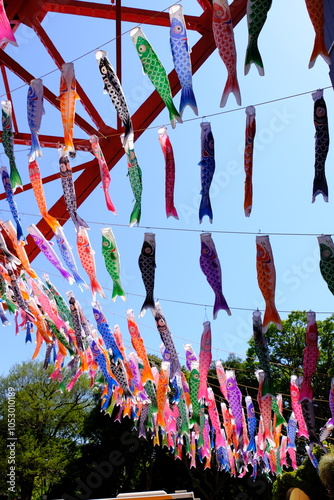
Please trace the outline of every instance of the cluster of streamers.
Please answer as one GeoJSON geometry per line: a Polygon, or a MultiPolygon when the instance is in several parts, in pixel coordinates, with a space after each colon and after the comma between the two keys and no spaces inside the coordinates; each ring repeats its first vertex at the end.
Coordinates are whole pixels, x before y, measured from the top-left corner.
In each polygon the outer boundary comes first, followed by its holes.
{"type": "Polygon", "coordinates": [[[200,238],[201,242],[200,259],[200,266],[207,280],[215,294],[215,300],[213,308],[213,318],[216,319],[219,310],[225,310],[228,315],[232,315],[222,291],[222,273],[219,259],[215,245],[212,239],[211,233],[201,233],[200,238]]]}
{"type": "Polygon", "coordinates": [[[174,5],[169,9],[170,23],[170,42],[173,61],[175,70],[178,76],[181,86],[181,92],[179,112],[181,117],[186,106],[190,107],[197,116],[198,112],[196,100],[193,90],[192,81],[192,71],[186,26],[185,20],[183,14],[183,7],[180,5],[174,5]]]}
{"type": "Polygon", "coordinates": [[[260,75],[264,76],[264,68],[262,58],[258,46],[258,39],[267,18],[267,16],[272,4],[272,0],[248,0],[246,9],[247,13],[248,37],[248,43],[246,51],[244,71],[245,75],[247,75],[250,69],[252,63],[255,65],[260,75]]]}
{"type": "Polygon", "coordinates": [[[70,63],[64,63],[61,68],[61,73],[59,94],[60,108],[62,122],[64,134],[64,152],[72,158],[76,157],[76,154],[73,142],[73,133],[75,117],[76,100],[80,99],[80,98],[76,91],[76,82],[74,69],[74,65],[71,61],[70,63]]]}
{"type": "Polygon", "coordinates": [[[312,96],[314,103],[314,110],[313,115],[315,130],[315,159],[314,168],[315,170],[313,184],[312,202],[314,202],[317,195],[322,194],[325,201],[328,202],[328,187],[325,172],[325,164],[329,148],[329,135],[328,124],[327,109],[325,101],[323,98],[323,90],[318,90],[312,94],[312,96]]]}
{"type": "Polygon", "coordinates": [[[12,127],[12,106],[11,101],[7,100],[8,101],[1,101],[2,113],[2,137],[1,141],[3,145],[5,153],[9,159],[10,169],[10,179],[13,192],[18,188],[22,188],[22,181],[18,170],[16,165],[14,153],[14,135],[12,127]]]}
{"type": "Polygon", "coordinates": [[[268,327],[271,322],[275,324],[279,330],[282,330],[282,323],[276,308],[275,301],[276,277],[276,273],[271,245],[269,240],[269,236],[265,235],[256,236],[256,264],[258,285],[265,301],[265,312],[263,322],[263,333],[267,331],[268,327]]]}
{"type": "MultiPolygon", "coordinates": [[[[118,364],[123,376],[113,374],[116,382],[107,411],[114,414],[116,420],[131,416],[141,437],[153,440],[154,445],[166,446],[179,460],[185,452],[192,469],[201,465],[205,468],[212,467],[214,463],[219,470],[226,471],[237,477],[242,477],[248,470],[251,464],[254,477],[262,470],[273,475],[282,473],[283,468],[296,468],[296,433],[303,432],[302,421],[303,415],[298,393],[293,401],[294,405],[298,404],[299,408],[292,413],[287,424],[283,418],[277,418],[282,411],[283,403],[281,395],[263,394],[264,372],[260,369],[256,374],[259,380],[258,403],[261,417],[257,418],[254,401],[248,395],[244,398],[238,386],[234,370],[225,371],[220,361],[215,362],[223,402],[217,407],[216,396],[208,381],[208,373],[212,360],[210,323],[205,321],[201,341],[199,360],[190,344],[185,345],[188,375],[173,367],[172,356],[164,357],[159,368],[150,365],[146,349],[132,310],[127,310],[127,317],[132,346],[135,351],[126,356],[118,325],[114,326],[114,338],[109,328],[109,337],[103,337],[105,348],[108,353],[112,374],[114,362],[118,364]],[[110,342],[111,337],[117,344],[117,352],[110,342]],[[247,413],[243,408],[243,400],[247,413]],[[122,351],[121,362],[119,357],[122,351]]],[[[157,304],[155,317],[157,325],[164,326],[164,331],[168,330],[166,320],[157,304]]],[[[305,448],[312,459],[310,446],[306,444],[305,448]]],[[[99,318],[99,311],[94,310],[95,319],[99,318]]],[[[101,404],[106,408],[106,401],[104,397],[101,404]]],[[[303,434],[308,439],[309,434],[303,434]]]]}
{"type": "Polygon", "coordinates": [[[216,46],[218,50],[219,54],[225,65],[228,73],[227,79],[220,103],[220,107],[224,107],[226,105],[230,92],[234,94],[237,104],[241,106],[241,98],[238,80],[237,77],[237,58],[232,19],[229,5],[227,0],[214,0],[213,5],[213,10],[212,29],[216,46]]]}
{"type": "Polygon", "coordinates": [[[211,128],[211,124],[208,122],[203,122],[199,125],[201,126],[201,160],[199,164],[201,168],[201,198],[199,210],[199,223],[201,223],[204,216],[208,216],[211,224],[213,219],[213,216],[209,192],[215,170],[214,143],[214,139],[211,128]]]}
{"type": "Polygon", "coordinates": [[[169,112],[169,116],[173,129],[176,125],[176,121],[182,123],[182,119],[173,102],[171,90],[167,74],[165,69],[140,27],[137,27],[131,30],[130,35],[134,44],[142,64],[144,73],[148,76],[154,86],[165,104],[169,112]]]}
{"type": "Polygon", "coordinates": [[[47,210],[46,201],[39,166],[36,160],[30,158],[28,166],[29,175],[35,197],[40,213],[55,234],[55,239],[59,249],[62,258],[66,266],[69,270],[75,281],[80,288],[88,288],[82,277],[80,276],[72,250],[72,248],[67,239],[64,231],[57,219],[50,215],[47,210]]]}
{"type": "MultiPolygon", "coordinates": [[[[46,201],[39,166],[36,160],[30,158],[28,167],[29,175],[35,197],[40,213],[55,234],[55,239],[59,249],[62,258],[66,266],[69,270],[74,280],[80,288],[89,288],[79,273],[77,266],[72,250],[72,248],[67,239],[64,231],[57,219],[50,215],[47,210],[46,201]]],[[[68,191],[66,181],[64,181],[63,187],[68,191]]],[[[47,255],[51,255],[49,251],[47,255]]],[[[53,254],[55,254],[52,248],[53,254]]]]}
{"type": "Polygon", "coordinates": [[[179,218],[176,209],[174,205],[174,197],[175,175],[175,163],[173,150],[172,145],[169,138],[166,127],[161,127],[158,131],[158,139],[161,146],[162,150],[165,160],[165,197],[166,217],[174,216],[177,220],[179,218]]]}
{"type": "Polygon", "coordinates": [[[117,215],[116,209],[110,197],[109,192],[109,187],[111,180],[110,173],[103,153],[100,146],[98,137],[95,135],[91,135],[90,139],[92,151],[94,155],[98,161],[102,183],[103,190],[104,192],[107,209],[111,211],[116,215],[117,215]]]}
{"type": "Polygon", "coordinates": [[[245,185],[244,192],[244,212],[246,217],[250,216],[252,210],[253,200],[253,187],[252,183],[253,163],[254,140],[256,131],[256,117],[255,119],[256,112],[254,106],[248,106],[245,111],[246,113],[245,143],[244,154],[245,185]]]}
{"type": "Polygon", "coordinates": [[[42,157],[42,152],[41,147],[38,136],[41,124],[42,116],[45,113],[43,105],[43,94],[44,92],[42,79],[34,79],[30,81],[30,85],[28,89],[27,98],[27,117],[28,123],[31,133],[31,148],[29,154],[29,160],[33,160],[37,157],[42,157]]]}
{"type": "MultiPolygon", "coordinates": [[[[296,452],[296,437],[304,437],[306,451],[316,467],[317,463],[312,451],[314,444],[324,447],[322,443],[334,428],[334,380],[329,395],[331,416],[318,438],[310,385],[318,357],[316,324],[314,313],[308,313],[302,382],[295,376],[291,376],[291,398],[292,412],[287,424],[282,415],[283,401],[281,395],[276,395],[273,388],[268,351],[262,327],[260,312],[254,311],[253,317],[255,348],[262,368],[255,372],[259,383],[257,402],[248,395],[244,397],[238,385],[235,370],[225,369],[219,360],[214,364],[219,386],[215,393],[210,383],[209,372],[212,365],[212,343],[210,321],[204,321],[200,342],[200,351],[198,356],[190,344],[184,344],[187,372],[182,371],[179,357],[168,325],[159,303],[155,303],[152,313],[162,341],[161,350],[163,360],[159,366],[151,365],[145,344],[132,309],[127,309],[127,324],[133,350],[127,354],[119,325],[109,325],[99,302],[93,299],[92,308],[95,325],[86,317],[79,301],[70,290],[63,299],[46,274],[41,280],[28,266],[23,270],[21,259],[9,250],[4,237],[13,234],[13,225],[1,222],[0,248],[4,264],[0,266],[0,319],[4,326],[9,323],[8,313],[14,314],[17,332],[21,327],[26,329],[26,341],[32,341],[35,334],[35,359],[45,343],[44,368],[48,366],[53,354],[54,368],[51,377],[58,382],[60,391],[70,390],[84,372],[89,379],[91,386],[101,389],[101,407],[119,421],[126,417],[132,419],[140,437],[153,440],[154,445],[166,446],[180,460],[185,453],[192,469],[201,465],[205,468],[216,467],[237,477],[243,477],[251,466],[254,479],[260,470],[267,474],[280,474],[284,468],[297,467],[296,452]],[[217,405],[217,396],[223,400],[217,405]]],[[[153,259],[153,265],[145,263],[142,269],[156,267],[153,259]]],[[[107,252],[117,251],[115,241],[107,252]]],[[[113,260],[112,273],[118,267],[113,260]]],[[[110,236],[110,228],[102,232],[110,236]]],[[[152,235],[148,234],[147,242],[152,241],[152,235]]],[[[145,245],[150,256],[152,248],[145,245]]],[[[28,228],[33,236],[35,228],[28,228]]],[[[22,242],[17,242],[22,251],[22,242]]]]}

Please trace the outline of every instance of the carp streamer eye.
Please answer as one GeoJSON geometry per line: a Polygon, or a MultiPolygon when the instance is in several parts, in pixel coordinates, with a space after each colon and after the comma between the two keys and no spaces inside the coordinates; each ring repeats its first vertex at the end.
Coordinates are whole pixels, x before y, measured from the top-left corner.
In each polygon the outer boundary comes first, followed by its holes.
{"type": "Polygon", "coordinates": [[[323,117],[326,113],[325,109],[322,107],[317,107],[316,110],[316,116],[321,117],[323,117]]]}
{"type": "Polygon", "coordinates": [[[317,334],[313,332],[311,332],[309,336],[309,339],[312,340],[316,340],[317,338],[317,334]]]}
{"type": "Polygon", "coordinates": [[[331,251],[328,249],[327,249],[323,251],[322,254],[323,257],[326,258],[331,256],[331,251]]]}
{"type": "Polygon", "coordinates": [[[182,27],[180,25],[176,25],[174,28],[174,32],[176,33],[180,33],[182,31],[182,27]]]}
{"type": "Polygon", "coordinates": [[[146,50],[146,46],[143,44],[142,44],[138,46],[138,51],[143,54],[146,50]]]}

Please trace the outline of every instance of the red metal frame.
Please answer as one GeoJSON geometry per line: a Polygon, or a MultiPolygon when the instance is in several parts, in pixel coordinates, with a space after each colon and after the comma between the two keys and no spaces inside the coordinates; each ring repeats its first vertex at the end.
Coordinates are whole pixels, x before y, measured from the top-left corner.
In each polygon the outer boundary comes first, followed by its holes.
{"type": "MultiPolygon", "coordinates": [[[[116,70],[120,77],[122,55],[120,29],[122,20],[136,24],[147,24],[163,26],[169,26],[169,13],[125,7],[121,7],[121,0],[113,0],[110,5],[74,0],[56,0],[44,2],[37,0],[8,0],[5,8],[9,20],[15,22],[15,28],[22,23],[32,28],[51,56],[56,66],[60,68],[64,60],[41,25],[42,20],[48,12],[55,12],[114,20],[116,24],[116,70]]],[[[96,133],[100,138],[100,144],[110,171],[125,153],[119,141],[110,141],[103,136],[119,135],[122,131],[121,123],[117,121],[117,130],[107,126],[78,82],[77,91],[84,107],[95,126],[95,128],[79,115],[75,114],[75,124],[89,136],[96,133]]],[[[215,49],[211,26],[212,4],[209,0],[197,0],[204,12],[199,16],[185,16],[187,28],[198,31],[202,36],[192,49],[191,56],[193,74],[197,71],[215,49]]],[[[73,171],[83,171],[74,183],[77,197],[77,206],[81,205],[100,182],[100,177],[98,165],[95,159],[73,168],[73,171]]],[[[136,139],[140,136],[164,108],[164,104],[157,92],[153,92],[132,116],[136,139]]],[[[7,95],[11,96],[7,81],[5,67],[14,73],[27,83],[38,76],[32,75],[7,54],[4,49],[0,51],[1,70],[7,95]]],[[[234,0],[230,6],[233,22],[235,26],[245,16],[247,0],[234,0]]],[[[48,212],[63,224],[68,220],[69,216],[62,196],[48,212]]],[[[56,147],[64,139],[51,135],[40,135],[41,145],[47,147],[56,147]]],[[[30,133],[21,132],[15,128],[14,144],[30,144],[30,133]]],[[[175,69],[168,74],[173,96],[180,90],[180,85],[175,69]]],[[[29,235],[26,248],[30,261],[34,259],[40,251],[29,235]]],[[[44,98],[59,110],[58,98],[44,85],[44,98]]],[[[37,225],[48,240],[54,236],[52,230],[42,218],[37,225]]],[[[90,139],[74,139],[76,149],[90,151],[90,139]]],[[[44,178],[43,183],[52,181],[59,177],[57,173],[44,178]]],[[[24,185],[24,191],[31,189],[31,184],[24,185]]],[[[5,198],[2,193],[0,199],[5,198]]]]}

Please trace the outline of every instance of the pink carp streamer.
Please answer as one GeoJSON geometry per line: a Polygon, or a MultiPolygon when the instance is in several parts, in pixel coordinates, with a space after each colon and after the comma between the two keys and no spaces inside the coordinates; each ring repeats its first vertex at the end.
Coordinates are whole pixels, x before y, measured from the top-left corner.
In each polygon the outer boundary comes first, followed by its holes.
{"type": "Polygon", "coordinates": [[[110,197],[109,192],[109,187],[111,180],[110,173],[101,148],[100,146],[98,137],[95,135],[91,135],[90,139],[92,150],[94,155],[98,161],[100,172],[101,179],[105,197],[106,205],[108,209],[116,215],[117,215],[116,209],[110,197]]]}
{"type": "Polygon", "coordinates": [[[0,45],[4,44],[5,43],[10,43],[15,46],[18,46],[18,44],[15,37],[10,25],[4,6],[4,4],[3,0],[0,0],[0,45]]]}

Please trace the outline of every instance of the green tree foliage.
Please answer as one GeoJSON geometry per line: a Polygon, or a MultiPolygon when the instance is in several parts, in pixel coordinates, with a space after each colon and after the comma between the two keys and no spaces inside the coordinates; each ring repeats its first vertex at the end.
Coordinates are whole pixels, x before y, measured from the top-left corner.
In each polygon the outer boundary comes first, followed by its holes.
{"type": "Polygon", "coordinates": [[[62,480],[66,466],[79,454],[82,443],[81,431],[85,421],[85,417],[93,402],[87,378],[83,376],[78,380],[71,391],[58,391],[59,383],[49,377],[54,368],[43,369],[42,363],[32,361],[13,366],[8,376],[0,377],[0,448],[8,451],[0,455],[0,490],[8,491],[8,476],[10,464],[8,464],[9,449],[5,447],[8,442],[8,395],[14,393],[15,427],[11,426],[15,435],[15,488],[9,490],[10,496],[21,496],[22,500],[29,500],[33,498],[40,498],[47,493],[51,485],[62,480]]]}
{"type": "MultiPolygon", "coordinates": [[[[272,500],[285,500],[287,491],[291,488],[298,488],[305,492],[309,496],[310,500],[316,500],[328,498],[326,489],[321,482],[317,471],[308,458],[295,470],[283,473],[282,475],[278,476],[273,486],[273,495],[272,500]]],[[[319,449],[315,449],[314,453],[319,460],[322,453],[319,449]]]]}

